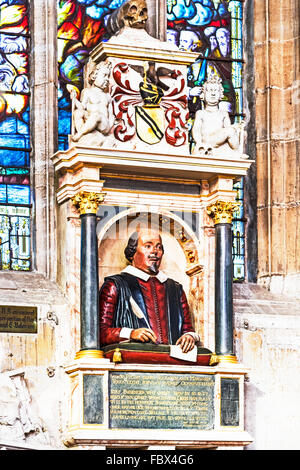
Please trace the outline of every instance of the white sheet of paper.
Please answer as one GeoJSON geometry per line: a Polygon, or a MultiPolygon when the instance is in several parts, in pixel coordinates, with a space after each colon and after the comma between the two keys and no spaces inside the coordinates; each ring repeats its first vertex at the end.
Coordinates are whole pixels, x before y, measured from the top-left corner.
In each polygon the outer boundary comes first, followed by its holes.
{"type": "Polygon", "coordinates": [[[182,352],[180,345],[170,345],[170,356],[176,358],[192,362],[196,362],[197,360],[197,348],[195,345],[194,348],[186,353],[182,352]]]}

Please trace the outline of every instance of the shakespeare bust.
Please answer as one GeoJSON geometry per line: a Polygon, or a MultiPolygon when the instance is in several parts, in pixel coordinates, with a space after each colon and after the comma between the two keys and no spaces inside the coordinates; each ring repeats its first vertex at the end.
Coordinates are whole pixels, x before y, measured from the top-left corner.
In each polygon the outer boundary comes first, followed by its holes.
{"type": "Polygon", "coordinates": [[[187,299],[182,287],[179,283],[167,277],[163,272],[159,270],[164,252],[161,236],[156,230],[142,229],[132,234],[125,249],[125,255],[130,263],[120,274],[107,277],[100,291],[99,302],[100,328],[100,343],[104,346],[130,340],[142,343],[165,344],[176,344],[180,346],[183,353],[191,350],[200,339],[199,335],[194,330],[191,321],[187,299]]]}
{"type": "Polygon", "coordinates": [[[223,89],[221,79],[214,75],[210,75],[202,87],[202,91],[201,98],[204,102],[204,109],[196,111],[195,119],[192,130],[192,136],[195,143],[193,151],[193,155],[201,155],[216,156],[226,158],[249,158],[243,152],[243,133],[244,123],[231,124],[230,117],[228,112],[219,108],[219,104],[223,97],[223,89]]]}

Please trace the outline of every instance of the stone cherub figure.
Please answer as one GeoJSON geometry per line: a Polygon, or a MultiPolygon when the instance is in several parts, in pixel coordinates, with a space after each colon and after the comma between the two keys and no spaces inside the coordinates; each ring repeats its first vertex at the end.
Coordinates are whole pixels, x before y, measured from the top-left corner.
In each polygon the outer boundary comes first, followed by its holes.
{"type": "Polygon", "coordinates": [[[231,124],[230,118],[228,112],[219,108],[219,103],[223,97],[223,89],[221,79],[214,75],[210,75],[202,87],[202,98],[205,104],[205,108],[196,112],[195,119],[192,130],[192,135],[195,145],[192,153],[196,155],[204,155],[215,156],[223,158],[249,158],[243,152],[243,133],[244,123],[231,124]]]}
{"type": "Polygon", "coordinates": [[[77,100],[76,91],[72,86],[68,87],[72,102],[72,112],[73,130],[71,138],[74,142],[82,141],[83,136],[88,136],[88,143],[92,145],[102,145],[108,137],[115,120],[112,108],[111,98],[108,92],[109,78],[111,67],[109,63],[102,62],[98,64],[89,63],[90,67],[87,70],[87,85],[81,92],[80,100],[77,100]]]}

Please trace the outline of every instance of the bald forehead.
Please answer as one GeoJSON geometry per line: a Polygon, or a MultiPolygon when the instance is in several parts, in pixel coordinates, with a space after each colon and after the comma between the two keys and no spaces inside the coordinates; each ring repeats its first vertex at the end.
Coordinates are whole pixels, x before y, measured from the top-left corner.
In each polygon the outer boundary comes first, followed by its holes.
{"type": "Polygon", "coordinates": [[[147,243],[145,242],[150,241],[153,243],[162,243],[162,240],[160,235],[158,231],[153,230],[149,229],[142,229],[141,231],[140,229],[138,240],[142,243],[147,243]]]}

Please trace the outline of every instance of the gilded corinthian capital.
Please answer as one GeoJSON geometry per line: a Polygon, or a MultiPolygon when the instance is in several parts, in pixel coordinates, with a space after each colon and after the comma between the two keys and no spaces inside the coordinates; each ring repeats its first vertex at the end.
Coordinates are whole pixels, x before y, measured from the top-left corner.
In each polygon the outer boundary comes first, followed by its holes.
{"type": "Polygon", "coordinates": [[[104,193],[100,193],[88,192],[83,191],[75,195],[72,199],[73,204],[74,204],[81,215],[89,213],[96,214],[100,203],[103,202],[105,195],[104,193]]]}
{"type": "Polygon", "coordinates": [[[226,223],[230,223],[231,224],[233,216],[233,213],[239,209],[240,203],[234,202],[217,201],[217,202],[207,207],[207,212],[213,219],[214,220],[214,224],[226,223]]]}

